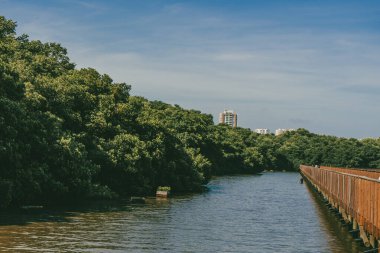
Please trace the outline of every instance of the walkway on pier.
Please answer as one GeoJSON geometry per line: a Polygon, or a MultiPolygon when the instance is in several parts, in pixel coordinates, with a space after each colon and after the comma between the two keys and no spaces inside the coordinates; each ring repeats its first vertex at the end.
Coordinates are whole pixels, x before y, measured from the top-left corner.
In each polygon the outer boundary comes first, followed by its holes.
{"type": "Polygon", "coordinates": [[[371,246],[374,248],[379,247],[380,243],[380,171],[372,171],[360,169],[353,169],[326,167],[324,166],[316,167],[300,165],[300,173],[318,190],[331,205],[331,206],[339,211],[346,222],[351,224],[354,230],[358,230],[360,236],[367,247],[371,246]]]}

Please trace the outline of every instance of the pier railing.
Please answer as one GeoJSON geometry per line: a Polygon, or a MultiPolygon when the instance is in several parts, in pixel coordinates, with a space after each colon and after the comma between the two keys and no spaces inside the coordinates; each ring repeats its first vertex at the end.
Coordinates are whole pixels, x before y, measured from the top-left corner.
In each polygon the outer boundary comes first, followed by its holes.
{"type": "Polygon", "coordinates": [[[342,168],[336,167],[332,167],[320,166],[321,169],[324,169],[337,171],[350,174],[361,176],[365,176],[370,178],[379,179],[380,175],[380,170],[375,170],[357,169],[342,168]]]}
{"type": "Polygon", "coordinates": [[[335,208],[341,213],[343,218],[348,222],[353,223],[354,228],[360,229],[360,235],[365,243],[367,243],[375,247],[376,241],[380,240],[380,172],[340,168],[322,167],[315,167],[300,165],[301,174],[309,180],[323,195],[330,203],[335,208]]]}

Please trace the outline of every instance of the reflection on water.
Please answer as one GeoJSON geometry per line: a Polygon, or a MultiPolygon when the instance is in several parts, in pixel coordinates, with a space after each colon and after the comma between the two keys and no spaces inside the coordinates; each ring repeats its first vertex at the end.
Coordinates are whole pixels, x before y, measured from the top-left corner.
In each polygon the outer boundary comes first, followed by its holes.
{"type": "Polygon", "coordinates": [[[261,252],[358,252],[358,247],[344,228],[338,224],[336,218],[332,215],[309,187],[298,183],[299,175],[295,173],[266,173],[261,176],[238,176],[217,178],[209,184],[210,191],[202,194],[177,197],[166,200],[149,199],[146,204],[130,205],[121,203],[69,209],[64,211],[56,211],[28,213],[0,214],[0,251],[5,252],[261,252]]]}
{"type": "Polygon", "coordinates": [[[326,238],[329,244],[330,248],[330,252],[340,253],[343,252],[362,252],[366,250],[366,248],[362,247],[356,242],[354,241],[352,236],[349,233],[349,227],[340,223],[340,218],[332,212],[330,212],[325,204],[314,188],[313,188],[308,184],[307,186],[310,197],[314,200],[312,203],[315,209],[319,219],[321,226],[322,230],[327,234],[332,236],[326,238]],[[338,243],[341,246],[336,247],[338,243]]]}

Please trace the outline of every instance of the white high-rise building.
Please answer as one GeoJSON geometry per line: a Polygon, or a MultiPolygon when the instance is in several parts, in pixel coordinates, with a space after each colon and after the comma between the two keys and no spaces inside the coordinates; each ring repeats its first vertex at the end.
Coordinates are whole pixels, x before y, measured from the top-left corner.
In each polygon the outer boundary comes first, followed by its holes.
{"type": "Polygon", "coordinates": [[[277,136],[285,133],[286,132],[295,131],[295,129],[278,129],[275,131],[275,135],[277,136]]]}
{"type": "Polygon", "coordinates": [[[219,116],[219,123],[221,123],[226,124],[232,127],[237,127],[237,113],[232,110],[224,110],[224,112],[220,113],[219,116]]]}
{"type": "Polygon", "coordinates": [[[254,131],[259,134],[264,134],[262,135],[266,134],[270,134],[270,130],[265,128],[266,129],[255,129],[254,131]]]}

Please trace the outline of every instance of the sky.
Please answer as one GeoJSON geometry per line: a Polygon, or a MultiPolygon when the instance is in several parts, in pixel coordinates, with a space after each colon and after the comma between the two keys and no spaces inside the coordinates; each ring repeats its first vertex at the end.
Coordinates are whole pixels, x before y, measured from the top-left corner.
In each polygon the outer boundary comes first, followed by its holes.
{"type": "Polygon", "coordinates": [[[291,0],[193,0],[183,1],[161,0],[110,0],[106,1],[72,0],[0,0],[0,15],[18,22],[17,34],[27,33],[31,39],[38,39],[44,42],[58,42],[68,49],[69,56],[78,68],[91,67],[111,76],[115,82],[125,82],[132,85],[132,94],[181,106],[188,109],[195,109],[213,115],[216,122],[219,113],[226,109],[236,110],[238,117],[238,125],[247,128],[269,128],[273,133],[276,128],[305,128],[312,132],[343,137],[363,138],[380,136],[380,1],[372,0],[351,1],[291,0]]]}

